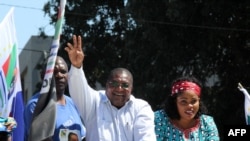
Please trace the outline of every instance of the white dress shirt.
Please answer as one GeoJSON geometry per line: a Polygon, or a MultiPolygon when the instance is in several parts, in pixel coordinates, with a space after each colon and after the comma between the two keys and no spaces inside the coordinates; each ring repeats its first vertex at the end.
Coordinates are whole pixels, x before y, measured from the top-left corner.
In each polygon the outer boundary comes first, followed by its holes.
{"type": "Polygon", "coordinates": [[[132,94],[130,97],[130,99],[122,108],[118,109],[112,105],[106,95],[104,90],[100,91],[96,91],[89,86],[82,68],[79,69],[71,65],[71,68],[69,72],[69,79],[68,81],[70,94],[80,112],[86,127],[86,141],[156,141],[155,129],[154,122],[154,114],[150,105],[144,100],[135,98],[132,94]]]}

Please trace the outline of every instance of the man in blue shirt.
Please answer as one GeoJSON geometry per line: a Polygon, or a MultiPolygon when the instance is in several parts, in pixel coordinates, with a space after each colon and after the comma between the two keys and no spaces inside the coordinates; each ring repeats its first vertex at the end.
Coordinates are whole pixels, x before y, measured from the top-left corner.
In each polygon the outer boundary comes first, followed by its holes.
{"type": "MultiPolygon", "coordinates": [[[[55,79],[56,87],[57,106],[55,131],[54,132],[54,136],[52,137],[53,141],[60,141],[60,138],[64,138],[64,135],[66,138],[66,133],[70,132],[72,129],[74,132],[78,132],[79,136],[79,140],[80,140],[85,137],[86,132],[84,127],[80,116],[78,110],[70,97],[65,95],[64,93],[67,85],[68,72],[68,68],[66,63],[62,57],[57,56],[54,69],[54,73],[53,74],[55,79]]],[[[29,133],[29,129],[31,124],[32,118],[32,114],[33,114],[40,95],[41,94],[37,93],[29,100],[26,106],[24,111],[25,129],[25,141],[28,139],[29,133]]],[[[42,77],[43,79],[44,72],[42,72],[42,77]]]]}

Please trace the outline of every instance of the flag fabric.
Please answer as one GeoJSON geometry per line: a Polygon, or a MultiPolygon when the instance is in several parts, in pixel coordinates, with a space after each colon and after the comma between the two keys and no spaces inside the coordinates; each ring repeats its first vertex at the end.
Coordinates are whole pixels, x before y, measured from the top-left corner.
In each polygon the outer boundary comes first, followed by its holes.
{"type": "Polygon", "coordinates": [[[246,124],[249,125],[250,125],[250,96],[247,90],[239,83],[238,85],[238,89],[242,92],[243,92],[244,96],[244,106],[245,116],[246,124]]]}
{"type": "Polygon", "coordinates": [[[30,141],[52,141],[51,136],[53,136],[55,127],[56,111],[56,94],[54,76],[51,81],[49,92],[46,93],[48,94],[41,94],[38,100],[33,116],[34,118],[32,123],[30,127],[30,133],[28,139],[30,141]]]}
{"type": "Polygon", "coordinates": [[[54,37],[50,50],[50,54],[47,63],[45,75],[43,79],[43,83],[40,92],[40,96],[37,103],[35,110],[34,110],[32,122],[30,128],[28,140],[31,141],[40,141],[44,140],[49,141],[53,135],[55,129],[56,117],[56,93],[53,75],[55,63],[59,46],[63,20],[64,18],[64,14],[66,2],[66,0],[60,0],[60,5],[58,14],[58,18],[56,24],[54,37]]]}
{"type": "Polygon", "coordinates": [[[1,87],[0,94],[0,117],[6,118],[8,117],[12,117],[16,120],[17,124],[17,128],[13,131],[12,136],[12,140],[15,141],[23,141],[24,137],[24,122],[23,115],[24,105],[21,86],[19,63],[16,34],[15,28],[14,15],[14,7],[13,9],[12,7],[3,20],[0,24],[0,89],[1,87]]]}

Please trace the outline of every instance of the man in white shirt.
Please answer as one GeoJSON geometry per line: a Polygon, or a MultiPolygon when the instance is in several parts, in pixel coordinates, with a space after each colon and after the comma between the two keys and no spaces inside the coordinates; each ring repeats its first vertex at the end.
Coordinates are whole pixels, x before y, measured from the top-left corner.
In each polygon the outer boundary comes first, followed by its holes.
{"type": "Polygon", "coordinates": [[[68,81],[69,85],[69,89],[71,96],[78,108],[85,124],[86,128],[86,141],[156,141],[156,138],[154,128],[154,114],[152,110],[150,105],[145,101],[141,99],[136,98],[131,94],[133,86],[133,76],[127,69],[123,68],[117,68],[111,71],[111,72],[106,83],[106,90],[97,91],[90,87],[87,82],[84,72],[82,68],[82,64],[84,59],[84,53],[82,50],[82,44],[81,37],[73,35],[73,44],[69,43],[65,49],[67,51],[72,65],[71,66],[69,73],[68,81]]]}

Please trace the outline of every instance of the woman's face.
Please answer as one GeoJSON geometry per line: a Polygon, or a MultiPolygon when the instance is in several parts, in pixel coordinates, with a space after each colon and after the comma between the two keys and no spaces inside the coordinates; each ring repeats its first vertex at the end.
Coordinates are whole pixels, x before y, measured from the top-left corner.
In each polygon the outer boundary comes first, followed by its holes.
{"type": "Polygon", "coordinates": [[[194,91],[190,90],[186,90],[182,92],[183,93],[179,95],[176,100],[177,107],[181,120],[192,120],[195,116],[197,113],[199,109],[200,98],[199,97],[194,91]]]}

